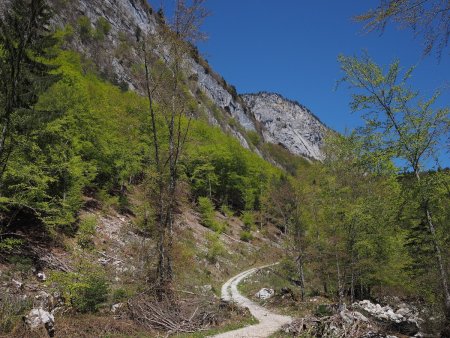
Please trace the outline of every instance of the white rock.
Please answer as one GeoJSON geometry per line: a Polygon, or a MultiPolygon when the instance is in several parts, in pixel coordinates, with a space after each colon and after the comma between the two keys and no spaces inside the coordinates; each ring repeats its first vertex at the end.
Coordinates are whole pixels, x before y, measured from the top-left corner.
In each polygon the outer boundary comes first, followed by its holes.
{"type": "Polygon", "coordinates": [[[262,288],[262,289],[258,291],[255,295],[256,297],[264,300],[267,299],[271,298],[274,294],[275,293],[273,289],[266,288],[262,288]]]}
{"type": "Polygon", "coordinates": [[[36,329],[40,327],[44,327],[46,329],[50,336],[53,336],[54,328],[54,316],[50,313],[40,308],[33,308],[29,313],[24,319],[26,325],[27,325],[32,329],[36,329]]]}
{"type": "Polygon", "coordinates": [[[23,283],[14,279],[12,279],[13,284],[18,288],[21,288],[23,285],[23,283]]]}
{"type": "Polygon", "coordinates": [[[396,313],[403,316],[407,316],[411,314],[412,312],[413,311],[407,308],[400,308],[400,309],[396,311],[396,313]]]}
{"type": "Polygon", "coordinates": [[[125,303],[116,303],[118,304],[113,304],[111,307],[111,312],[114,313],[115,313],[122,308],[123,308],[124,304],[125,303]]]}
{"type": "Polygon", "coordinates": [[[36,275],[39,280],[42,281],[46,281],[47,277],[46,279],[46,276],[44,272],[38,272],[40,273],[36,273],[38,274],[36,275]]]}

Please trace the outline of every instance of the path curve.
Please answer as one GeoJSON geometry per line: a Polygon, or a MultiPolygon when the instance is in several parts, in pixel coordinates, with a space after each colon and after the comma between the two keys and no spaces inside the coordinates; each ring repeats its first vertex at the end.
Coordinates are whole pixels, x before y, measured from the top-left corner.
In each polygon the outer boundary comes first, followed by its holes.
{"type": "Polygon", "coordinates": [[[268,265],[258,268],[252,268],[237,275],[228,280],[222,287],[221,292],[223,300],[236,302],[239,306],[246,307],[250,310],[251,314],[260,322],[258,324],[231,331],[213,336],[212,338],[233,338],[268,337],[280,329],[284,325],[292,321],[291,317],[276,314],[257,304],[245,297],[238,291],[237,287],[242,280],[260,270],[275,265],[275,264],[268,265]]]}

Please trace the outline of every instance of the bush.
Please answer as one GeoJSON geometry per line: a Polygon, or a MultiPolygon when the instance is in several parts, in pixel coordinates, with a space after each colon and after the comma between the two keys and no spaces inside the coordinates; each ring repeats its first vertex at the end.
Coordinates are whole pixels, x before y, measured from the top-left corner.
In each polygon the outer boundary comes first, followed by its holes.
{"type": "Polygon", "coordinates": [[[223,232],[225,229],[225,225],[215,220],[215,211],[213,202],[208,198],[206,197],[199,197],[198,201],[199,209],[201,214],[202,220],[202,224],[206,227],[211,229],[219,233],[223,232]]]}
{"type": "Polygon", "coordinates": [[[217,258],[220,256],[224,255],[226,251],[221,242],[218,234],[211,234],[207,236],[208,243],[207,246],[208,251],[207,252],[206,257],[209,262],[213,264],[217,262],[217,258]]]}
{"type": "Polygon", "coordinates": [[[85,274],[70,272],[54,272],[50,274],[49,283],[53,285],[63,296],[67,304],[71,306],[80,313],[96,312],[98,309],[108,298],[109,286],[105,275],[97,271],[89,271],[85,274]]]}
{"type": "Polygon", "coordinates": [[[93,247],[93,239],[96,232],[97,220],[96,215],[88,215],[82,219],[81,219],[78,227],[77,242],[81,247],[85,249],[93,247]]]}
{"type": "Polygon", "coordinates": [[[7,238],[3,239],[0,239],[0,251],[8,252],[12,252],[15,249],[19,247],[23,244],[23,240],[15,238],[7,238]]]}
{"type": "Polygon", "coordinates": [[[97,22],[96,25],[97,27],[94,34],[95,39],[102,42],[109,33],[111,29],[111,25],[105,18],[101,17],[100,17],[97,22]]]}
{"type": "Polygon", "coordinates": [[[109,193],[106,189],[102,189],[97,192],[97,197],[101,202],[102,204],[106,209],[111,208],[116,209],[120,209],[121,202],[120,201],[119,196],[114,196],[109,193]]]}
{"type": "Polygon", "coordinates": [[[324,304],[320,304],[316,309],[315,314],[316,316],[321,317],[325,317],[333,315],[333,311],[329,305],[324,304]]]}
{"type": "Polygon", "coordinates": [[[261,138],[259,134],[255,131],[247,131],[247,135],[249,140],[250,140],[251,144],[255,145],[253,146],[258,146],[261,142],[261,138]]]}
{"type": "Polygon", "coordinates": [[[119,289],[115,289],[112,294],[112,300],[114,303],[118,303],[123,302],[130,298],[131,298],[131,292],[122,288],[117,288],[119,289]]]}
{"type": "Polygon", "coordinates": [[[234,212],[232,210],[228,205],[224,204],[220,207],[220,209],[221,211],[223,215],[224,215],[228,218],[230,218],[234,216],[234,212]]]}
{"type": "Polygon", "coordinates": [[[245,242],[250,242],[253,238],[252,234],[250,233],[252,232],[246,231],[242,231],[240,234],[240,239],[245,242]]]}
{"type": "Polygon", "coordinates": [[[80,37],[82,41],[86,41],[93,37],[93,33],[92,26],[89,17],[85,16],[80,16],[77,21],[80,37]]]}
{"type": "Polygon", "coordinates": [[[244,224],[244,227],[243,227],[245,231],[250,231],[254,229],[255,228],[255,224],[254,220],[253,213],[249,211],[244,211],[242,214],[241,219],[244,224]]]}

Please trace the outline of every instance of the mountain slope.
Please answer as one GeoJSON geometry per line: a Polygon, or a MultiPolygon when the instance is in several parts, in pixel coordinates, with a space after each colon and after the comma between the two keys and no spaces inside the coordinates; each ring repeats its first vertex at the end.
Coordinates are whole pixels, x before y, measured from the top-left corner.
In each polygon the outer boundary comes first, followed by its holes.
{"type": "MultiPolygon", "coordinates": [[[[280,144],[293,154],[319,160],[323,157],[320,149],[326,128],[307,109],[276,94],[238,95],[235,88],[227,83],[222,76],[213,71],[207,62],[199,54],[193,46],[191,56],[186,59],[184,67],[191,94],[196,98],[211,124],[218,125],[226,132],[237,138],[243,147],[251,149],[262,156],[258,146],[252,144],[248,132],[257,132],[265,142],[280,144]]],[[[79,0],[71,1],[51,0],[56,13],[55,24],[62,29],[69,27],[72,33],[66,44],[66,48],[73,49],[90,59],[103,77],[124,89],[143,92],[142,78],[136,70],[142,62],[139,55],[139,39],[144,34],[157,34],[159,26],[165,24],[165,18],[154,11],[145,0],[89,0],[79,0]],[[106,21],[109,26],[106,34],[96,34],[106,21]]],[[[166,54],[161,57],[171,57],[166,54]]]]}

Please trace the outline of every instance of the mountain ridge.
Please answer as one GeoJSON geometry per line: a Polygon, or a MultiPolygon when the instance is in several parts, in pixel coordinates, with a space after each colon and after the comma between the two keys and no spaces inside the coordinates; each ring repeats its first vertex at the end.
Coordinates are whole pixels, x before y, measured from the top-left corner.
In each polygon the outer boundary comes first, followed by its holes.
{"type": "MultiPolygon", "coordinates": [[[[80,17],[86,17],[89,26],[85,29],[94,29],[102,17],[111,25],[111,30],[105,37],[105,41],[85,40],[75,37],[69,42],[69,47],[93,59],[100,72],[106,76],[109,80],[123,88],[143,92],[139,79],[133,72],[135,65],[140,63],[137,48],[137,41],[142,32],[149,34],[157,34],[158,25],[165,24],[165,19],[160,14],[156,13],[146,1],[124,0],[112,1],[88,0],[76,0],[69,3],[58,0],[51,0],[54,7],[58,7],[57,16],[55,22],[61,29],[71,24],[76,30],[80,30],[80,17]]],[[[190,81],[191,94],[195,97],[207,115],[209,122],[214,125],[219,125],[221,129],[237,138],[243,147],[250,149],[263,157],[267,156],[258,146],[252,143],[248,133],[256,131],[264,141],[282,145],[293,154],[321,161],[323,155],[320,149],[322,144],[323,134],[327,127],[308,108],[296,101],[291,100],[278,93],[274,93],[288,103],[292,103],[311,116],[310,121],[315,120],[324,127],[311,130],[284,130],[289,134],[282,138],[274,137],[274,133],[266,129],[265,123],[258,119],[259,114],[249,107],[244,98],[251,94],[238,94],[234,86],[227,83],[220,74],[214,71],[208,63],[199,53],[196,47],[192,46],[192,53],[185,61],[185,72],[190,81]],[[303,136],[290,137],[294,135],[308,135],[318,140],[318,144],[314,144],[309,141],[303,142],[303,136]],[[211,100],[214,105],[208,105],[202,95],[206,95],[206,100],[211,100]],[[285,138],[292,138],[289,142],[285,138]]],[[[296,128],[308,128],[309,124],[295,123],[296,128]]],[[[258,94],[268,93],[263,91],[258,94]]],[[[281,119],[283,114],[278,114],[281,119]]],[[[283,121],[289,123],[293,121],[283,121]]]]}

